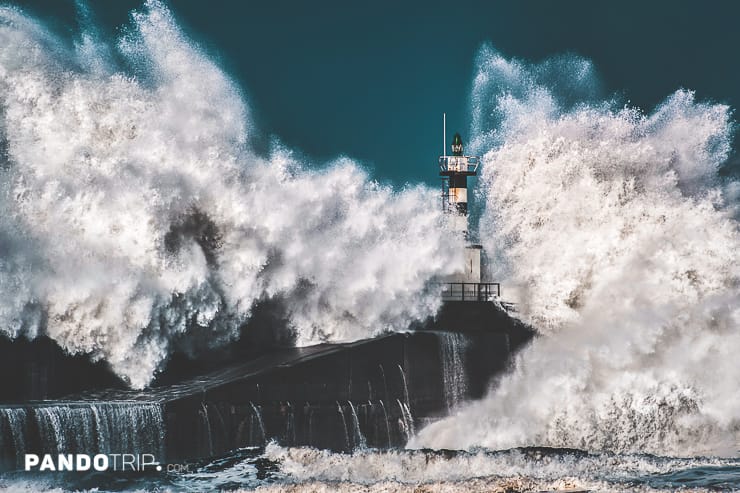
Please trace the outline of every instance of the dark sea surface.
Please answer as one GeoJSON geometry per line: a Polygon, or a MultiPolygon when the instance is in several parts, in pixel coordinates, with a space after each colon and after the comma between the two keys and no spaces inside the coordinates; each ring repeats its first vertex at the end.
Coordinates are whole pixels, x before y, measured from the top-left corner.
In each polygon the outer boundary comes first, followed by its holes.
{"type": "Polygon", "coordinates": [[[284,448],[272,443],[264,448],[241,449],[211,461],[177,465],[181,472],[111,473],[6,473],[0,476],[0,491],[97,491],[101,492],[156,491],[214,492],[262,488],[272,491],[330,490],[363,491],[412,491],[421,485],[428,491],[542,491],[561,490],[615,491],[740,491],[740,458],[671,458],[646,455],[592,454],[572,449],[524,448],[502,451],[480,451],[468,452],[416,450],[357,450],[352,454],[336,453],[308,448],[284,448]]]}

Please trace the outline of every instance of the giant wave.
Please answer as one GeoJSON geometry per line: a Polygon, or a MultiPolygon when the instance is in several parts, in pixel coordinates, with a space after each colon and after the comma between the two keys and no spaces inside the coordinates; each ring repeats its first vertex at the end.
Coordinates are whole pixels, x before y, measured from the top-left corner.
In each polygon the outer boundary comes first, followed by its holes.
{"type": "Polygon", "coordinates": [[[0,332],[11,338],[47,335],[71,353],[84,353],[105,361],[135,389],[146,386],[174,350],[195,354],[234,340],[257,302],[282,299],[289,328],[298,344],[366,337],[383,331],[405,329],[411,321],[435,313],[439,297],[424,290],[428,279],[453,267],[461,241],[440,232],[445,226],[433,190],[414,185],[397,192],[370,179],[359,164],[345,157],[329,163],[305,163],[276,141],[267,157],[259,155],[250,144],[254,126],[243,94],[230,78],[183,33],[167,8],[154,0],[132,14],[131,22],[114,45],[101,40],[92,24],[72,42],[54,34],[45,25],[14,8],[0,7],[0,322],[0,332]]]}
{"type": "Polygon", "coordinates": [[[736,217],[738,182],[717,173],[730,154],[733,124],[728,106],[697,101],[691,91],[678,90],[649,114],[616,100],[600,99],[593,67],[587,60],[568,55],[534,65],[507,59],[487,45],[479,54],[472,96],[474,144],[483,155],[483,186],[487,199],[480,220],[481,241],[494,258],[494,274],[520,293],[520,311],[542,334],[518,356],[515,371],[499,380],[486,398],[420,432],[412,447],[505,449],[523,446],[545,446],[682,456],[701,455],[737,455],[740,445],[740,375],[736,360],[740,347],[740,239],[736,217]]]}

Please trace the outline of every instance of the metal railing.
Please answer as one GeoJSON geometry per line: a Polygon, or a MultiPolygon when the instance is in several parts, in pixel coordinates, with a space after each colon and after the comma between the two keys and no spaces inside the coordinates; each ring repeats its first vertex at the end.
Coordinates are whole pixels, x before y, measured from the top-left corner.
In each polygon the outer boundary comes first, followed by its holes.
{"type": "Polygon", "coordinates": [[[479,165],[479,158],[474,156],[440,156],[439,159],[440,171],[445,172],[454,171],[458,172],[475,173],[479,165]]]}
{"type": "Polygon", "coordinates": [[[490,301],[501,296],[501,292],[500,283],[476,283],[454,282],[440,283],[443,288],[441,293],[443,301],[490,301]]]}

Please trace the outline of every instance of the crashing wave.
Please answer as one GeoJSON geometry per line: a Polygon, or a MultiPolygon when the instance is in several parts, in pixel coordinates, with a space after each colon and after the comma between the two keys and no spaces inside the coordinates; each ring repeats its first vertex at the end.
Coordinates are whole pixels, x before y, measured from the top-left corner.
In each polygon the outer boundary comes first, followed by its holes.
{"type": "Polygon", "coordinates": [[[439,302],[435,294],[425,292],[426,281],[456,265],[457,240],[446,234],[433,190],[410,186],[398,192],[372,181],[357,162],[344,158],[318,165],[301,162],[287,149],[276,143],[267,157],[259,155],[249,146],[253,126],[244,97],[233,81],[185,36],[167,9],[154,0],[132,15],[131,24],[114,47],[100,40],[90,27],[73,44],[51,33],[44,25],[14,8],[0,7],[0,304],[0,332],[12,338],[48,335],[71,353],[86,353],[109,362],[114,371],[136,388],[146,387],[173,349],[195,353],[234,340],[256,304],[265,299],[283,300],[290,330],[299,344],[366,337],[382,331],[405,329],[411,321],[433,314],[439,302]]]}

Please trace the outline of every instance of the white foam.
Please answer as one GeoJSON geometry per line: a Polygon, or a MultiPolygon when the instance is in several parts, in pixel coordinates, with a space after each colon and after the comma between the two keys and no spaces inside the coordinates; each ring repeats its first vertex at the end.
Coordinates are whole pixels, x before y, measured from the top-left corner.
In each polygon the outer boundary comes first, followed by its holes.
{"type": "Polygon", "coordinates": [[[737,466],[737,460],[707,459],[670,459],[638,455],[622,455],[604,454],[588,455],[577,452],[546,452],[534,450],[514,450],[497,452],[449,453],[409,450],[378,451],[366,450],[344,455],[310,448],[286,448],[269,443],[264,454],[267,458],[278,463],[281,475],[281,482],[323,486],[335,485],[345,490],[361,487],[388,487],[392,491],[406,491],[409,485],[449,488],[453,491],[463,490],[466,485],[476,490],[516,485],[525,491],[570,488],[593,489],[601,491],[651,491],[644,481],[649,476],[673,473],[691,468],[737,466]]]}
{"type": "Polygon", "coordinates": [[[439,303],[436,293],[423,294],[426,281],[455,265],[460,241],[445,233],[435,191],[413,186],[397,191],[373,182],[356,162],[345,158],[317,165],[301,162],[277,143],[268,158],[258,157],[249,145],[252,125],[247,105],[235,84],[183,34],[166,8],[153,0],[138,11],[116,47],[104,45],[88,31],[74,44],[58,38],[33,19],[12,8],[0,8],[0,249],[0,330],[10,337],[35,336],[42,330],[72,353],[88,353],[105,360],[134,387],[144,387],[174,348],[195,352],[233,340],[258,300],[274,297],[285,299],[291,327],[300,344],[365,337],[382,331],[405,329],[410,321],[434,313],[439,303]],[[126,67],[115,66],[111,52],[116,52],[126,67]]]}
{"type": "Polygon", "coordinates": [[[492,275],[520,291],[520,313],[544,335],[519,356],[516,370],[483,400],[470,405],[467,410],[423,430],[411,445],[439,448],[486,447],[496,449],[535,445],[678,455],[712,454],[737,455],[740,445],[740,373],[736,362],[740,347],[740,239],[727,184],[717,178],[717,168],[727,158],[732,127],[728,106],[697,102],[690,91],[677,91],[649,115],[608,101],[593,101],[589,79],[571,91],[585,96],[579,104],[565,104],[559,97],[558,80],[567,80],[574,66],[583,74],[583,61],[566,59],[546,63],[547,68],[506,60],[490,48],[482,49],[474,90],[476,145],[484,152],[482,184],[488,200],[480,222],[482,244],[495,258],[492,275]]]}

